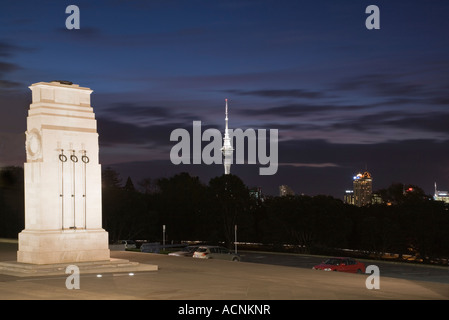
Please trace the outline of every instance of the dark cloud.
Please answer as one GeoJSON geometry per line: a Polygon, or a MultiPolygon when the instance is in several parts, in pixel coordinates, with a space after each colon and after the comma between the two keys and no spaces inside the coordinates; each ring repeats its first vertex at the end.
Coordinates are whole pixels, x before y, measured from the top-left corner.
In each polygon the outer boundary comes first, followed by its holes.
{"type": "MultiPolygon", "coordinates": [[[[115,47],[143,47],[166,46],[170,47],[174,46],[191,44],[192,42],[200,45],[204,41],[209,42],[209,46],[216,42],[216,34],[211,30],[207,28],[191,27],[193,28],[181,28],[171,31],[157,31],[137,33],[112,33],[107,29],[82,25],[82,19],[80,29],[68,29],[63,26],[54,30],[54,35],[62,40],[77,41],[92,44],[96,46],[115,47]]],[[[208,49],[206,44],[203,49],[208,49]]]]}
{"type": "Polygon", "coordinates": [[[297,104],[292,104],[275,107],[253,110],[255,109],[246,109],[236,110],[235,112],[245,116],[252,115],[271,115],[281,117],[298,117],[306,115],[310,115],[312,113],[321,113],[335,111],[353,111],[365,109],[372,107],[372,105],[360,106],[362,105],[319,105],[299,103],[297,104]]]}
{"type": "Polygon", "coordinates": [[[347,129],[361,132],[365,132],[374,130],[378,129],[379,130],[385,129],[386,126],[390,126],[391,122],[397,119],[403,119],[407,114],[401,111],[397,110],[390,111],[386,111],[360,115],[354,115],[346,118],[342,117],[331,123],[326,126],[324,130],[331,132],[335,130],[347,129]]]}
{"type": "Polygon", "coordinates": [[[56,29],[56,33],[63,36],[68,37],[72,40],[78,39],[79,40],[92,40],[100,37],[103,35],[100,29],[93,27],[83,26],[79,28],[81,29],[70,29],[70,30],[65,27],[60,27],[56,29]]]}
{"type": "Polygon", "coordinates": [[[437,112],[432,113],[415,115],[409,115],[405,117],[399,119],[395,119],[384,121],[385,125],[413,130],[420,130],[424,131],[449,134],[449,113],[437,112]]]}
{"type": "MultiPolygon", "coordinates": [[[[334,123],[327,126],[326,130],[332,131],[336,129],[350,129],[359,131],[382,130],[386,128],[407,129],[411,132],[419,132],[423,131],[448,134],[449,139],[449,128],[447,124],[449,123],[449,113],[445,112],[409,113],[398,110],[393,111],[386,111],[368,115],[357,116],[350,119],[341,119],[334,123]]],[[[403,139],[407,139],[406,135],[403,139]]]]}
{"type": "Polygon", "coordinates": [[[102,108],[98,113],[102,118],[113,119],[123,123],[130,123],[134,125],[142,127],[149,126],[157,126],[165,124],[171,125],[175,118],[177,122],[192,123],[192,121],[201,119],[201,115],[196,115],[192,113],[183,112],[184,109],[176,108],[172,108],[165,106],[156,106],[149,104],[132,103],[124,102],[122,103],[115,103],[110,107],[102,108]]]}
{"type": "Polygon", "coordinates": [[[1,62],[0,60],[0,74],[5,73],[16,71],[17,70],[21,68],[17,65],[12,63],[5,62],[1,62]]]}
{"type": "Polygon", "coordinates": [[[23,85],[20,83],[16,81],[9,80],[3,78],[8,78],[8,74],[20,69],[21,68],[17,65],[12,63],[5,62],[1,62],[0,60],[0,93],[14,90],[18,90],[23,89],[23,85]]]}
{"type": "Polygon", "coordinates": [[[363,74],[348,79],[344,79],[335,84],[333,89],[344,92],[348,91],[355,94],[360,93],[366,96],[375,97],[385,99],[380,102],[384,105],[402,105],[405,107],[409,105],[440,105],[447,106],[449,103],[449,97],[447,88],[448,84],[447,79],[433,81],[417,75],[413,75],[391,74],[385,73],[383,74],[363,74]]]}
{"type": "MultiPolygon", "coordinates": [[[[120,121],[102,117],[98,117],[98,128],[100,143],[104,146],[111,146],[125,144],[147,147],[151,148],[156,147],[167,147],[172,146],[176,143],[170,141],[171,132],[176,129],[181,128],[186,130],[191,133],[193,124],[192,122],[174,122],[162,124],[141,125],[127,122],[120,121]]],[[[214,125],[202,123],[201,127],[203,131],[212,128],[217,128],[213,126],[214,125]]]]}
{"type": "Polygon", "coordinates": [[[33,48],[21,46],[12,43],[8,41],[2,40],[0,40],[0,57],[6,58],[8,57],[12,57],[15,53],[20,52],[31,52],[35,51],[33,48]]]}
{"type": "MultiPolygon", "coordinates": [[[[22,69],[18,64],[4,61],[0,61],[0,92],[2,93],[13,90],[19,89],[24,86],[20,83],[9,79],[9,74],[10,74],[18,70],[22,69]]],[[[33,49],[31,49],[16,45],[4,40],[0,40],[0,58],[6,59],[13,58],[16,53],[22,51],[29,51],[33,49]]]]}
{"type": "Polygon", "coordinates": [[[428,99],[427,100],[428,103],[435,105],[439,105],[444,107],[448,107],[449,105],[449,95],[448,93],[449,89],[445,88],[447,89],[445,89],[438,93],[428,99]]]}
{"type": "Polygon", "coordinates": [[[374,93],[375,95],[391,97],[409,95],[416,95],[423,91],[424,87],[423,84],[411,82],[413,80],[403,81],[397,80],[400,76],[388,74],[363,74],[346,81],[342,81],[336,86],[337,90],[348,91],[356,91],[365,90],[374,93]]]}
{"type": "Polygon", "coordinates": [[[243,95],[264,97],[271,98],[305,98],[309,99],[322,98],[326,96],[323,92],[319,92],[309,91],[301,89],[276,89],[254,90],[237,90],[226,90],[225,92],[238,95],[243,95]]]}
{"type": "Polygon", "coordinates": [[[136,103],[117,103],[113,105],[113,106],[102,111],[103,114],[110,117],[121,116],[129,117],[152,118],[169,118],[172,114],[168,108],[159,106],[144,105],[140,105],[136,103]]]}
{"type": "Polygon", "coordinates": [[[110,146],[123,144],[155,146],[167,146],[170,142],[170,135],[171,131],[180,126],[177,124],[140,126],[135,124],[122,122],[110,119],[98,117],[98,128],[100,143],[104,146],[110,146]]]}
{"type": "Polygon", "coordinates": [[[22,84],[15,81],[12,81],[8,79],[8,74],[20,69],[21,68],[17,65],[12,63],[4,62],[0,61],[0,93],[4,93],[8,91],[18,90],[23,89],[23,85],[22,84]]]}
{"type": "Polygon", "coordinates": [[[10,57],[14,51],[15,51],[20,47],[15,46],[5,42],[0,42],[0,57],[10,57]]]}
{"type": "Polygon", "coordinates": [[[14,81],[2,80],[0,80],[0,90],[5,89],[19,89],[23,88],[22,84],[14,81]]]}

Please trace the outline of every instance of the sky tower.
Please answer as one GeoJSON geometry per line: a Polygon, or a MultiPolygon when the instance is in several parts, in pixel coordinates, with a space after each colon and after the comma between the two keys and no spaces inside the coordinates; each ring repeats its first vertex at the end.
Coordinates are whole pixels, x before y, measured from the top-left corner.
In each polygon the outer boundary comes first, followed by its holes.
{"type": "Polygon", "coordinates": [[[228,101],[229,100],[225,99],[226,104],[225,111],[225,134],[223,140],[223,146],[221,149],[222,152],[224,157],[224,164],[225,174],[230,174],[230,169],[232,161],[232,157],[234,149],[233,148],[231,144],[231,140],[229,136],[228,125],[228,101]]]}

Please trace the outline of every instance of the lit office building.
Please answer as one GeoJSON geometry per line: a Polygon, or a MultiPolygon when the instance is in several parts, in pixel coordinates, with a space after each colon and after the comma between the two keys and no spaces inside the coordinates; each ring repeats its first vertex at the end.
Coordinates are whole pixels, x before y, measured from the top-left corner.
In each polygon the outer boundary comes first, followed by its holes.
{"type": "Polygon", "coordinates": [[[369,172],[365,171],[364,174],[360,173],[353,177],[354,206],[355,205],[360,207],[371,204],[372,190],[372,177],[369,172]]]}
{"type": "Polygon", "coordinates": [[[376,193],[373,193],[371,199],[371,204],[382,204],[384,203],[382,198],[380,194],[376,193]]]}
{"type": "Polygon", "coordinates": [[[283,185],[279,186],[279,196],[283,197],[281,196],[295,195],[294,191],[289,187],[286,185],[283,185]]]}
{"type": "Polygon", "coordinates": [[[346,190],[344,196],[344,203],[352,205],[354,205],[354,194],[353,190],[346,190]]]}
{"type": "Polygon", "coordinates": [[[257,200],[263,200],[263,197],[261,187],[254,187],[249,190],[250,197],[257,200]]]}
{"type": "Polygon", "coordinates": [[[437,190],[437,186],[435,182],[435,189],[434,200],[437,201],[442,201],[446,203],[449,203],[449,192],[447,191],[443,191],[437,190]]]}

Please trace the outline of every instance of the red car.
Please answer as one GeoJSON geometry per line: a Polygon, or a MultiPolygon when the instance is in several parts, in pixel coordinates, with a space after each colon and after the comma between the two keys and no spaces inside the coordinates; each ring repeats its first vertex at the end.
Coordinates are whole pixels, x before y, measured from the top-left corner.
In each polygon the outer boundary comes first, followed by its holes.
{"type": "Polygon", "coordinates": [[[365,264],[358,261],[352,258],[340,257],[334,257],[326,260],[320,264],[313,267],[312,269],[317,270],[332,271],[336,271],[354,273],[365,273],[365,264]]]}

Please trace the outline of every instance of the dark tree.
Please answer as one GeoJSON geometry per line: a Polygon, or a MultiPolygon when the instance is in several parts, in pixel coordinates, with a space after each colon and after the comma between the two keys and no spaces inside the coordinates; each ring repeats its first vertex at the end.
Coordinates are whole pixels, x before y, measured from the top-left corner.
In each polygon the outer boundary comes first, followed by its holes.
{"type": "Polygon", "coordinates": [[[149,219],[146,219],[150,213],[149,204],[145,195],[136,191],[130,178],[129,177],[124,188],[120,187],[120,177],[118,173],[111,168],[106,168],[103,172],[102,204],[103,210],[103,227],[108,231],[111,242],[119,240],[140,238],[147,234],[149,226],[148,225],[149,219]]]}
{"type": "Polygon", "coordinates": [[[398,204],[402,204],[408,202],[415,202],[413,203],[429,200],[430,196],[425,194],[422,188],[415,185],[409,184],[410,185],[405,185],[401,183],[394,183],[385,189],[381,189],[376,192],[381,195],[382,199],[385,203],[389,203],[397,205],[398,204]]]}
{"type": "Polygon", "coordinates": [[[120,188],[122,182],[119,173],[110,167],[108,167],[103,170],[102,175],[102,182],[103,188],[120,188]]]}
{"type": "Polygon", "coordinates": [[[135,192],[136,190],[133,183],[131,178],[129,177],[128,177],[125,185],[124,188],[126,191],[135,192]]]}
{"type": "Polygon", "coordinates": [[[209,183],[209,197],[212,203],[213,208],[211,212],[211,221],[215,221],[217,226],[216,231],[220,232],[214,235],[225,240],[225,245],[231,248],[235,238],[235,226],[238,225],[240,236],[244,238],[248,236],[249,230],[251,223],[250,209],[254,201],[250,196],[249,190],[240,178],[234,175],[230,174],[211,179],[209,183]]]}
{"type": "Polygon", "coordinates": [[[145,178],[138,182],[139,187],[143,190],[143,193],[147,194],[151,194],[157,191],[157,187],[154,182],[151,178],[145,178]]]}
{"type": "Polygon", "coordinates": [[[157,185],[159,190],[155,197],[156,202],[155,206],[160,216],[160,228],[166,224],[166,236],[167,240],[178,241],[196,239],[203,233],[204,225],[207,221],[204,215],[204,204],[206,193],[206,186],[202,184],[198,177],[193,177],[184,172],[169,178],[157,179],[157,185]]]}
{"type": "Polygon", "coordinates": [[[18,233],[24,229],[24,172],[22,167],[5,167],[0,170],[0,237],[11,238],[17,238],[18,233]]]}

